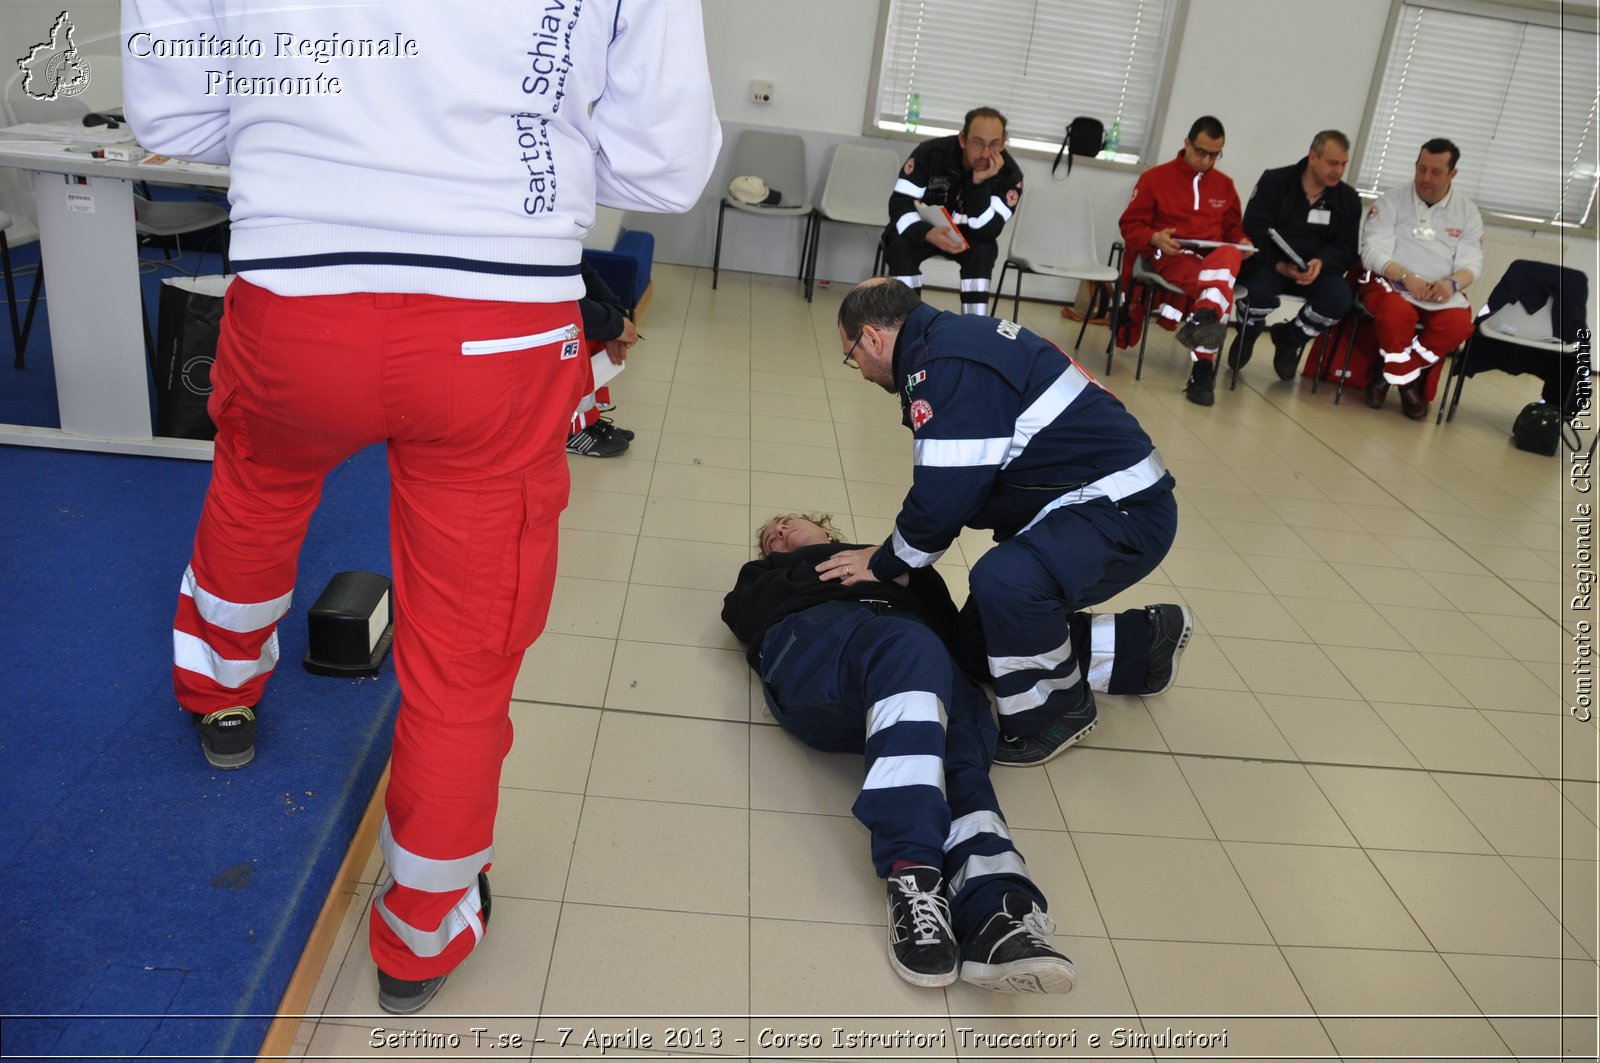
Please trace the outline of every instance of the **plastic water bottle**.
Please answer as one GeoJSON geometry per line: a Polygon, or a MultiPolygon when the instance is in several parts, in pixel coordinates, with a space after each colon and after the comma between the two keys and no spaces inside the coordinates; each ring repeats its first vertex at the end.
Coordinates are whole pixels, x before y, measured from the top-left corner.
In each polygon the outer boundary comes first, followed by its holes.
{"type": "Polygon", "coordinates": [[[905,115],[905,127],[908,132],[915,132],[919,124],[921,107],[919,93],[912,93],[909,98],[905,115]]]}
{"type": "Polygon", "coordinates": [[[1120,142],[1120,122],[1115,120],[1107,133],[1101,157],[1108,159],[1114,159],[1117,155],[1120,142]]]}

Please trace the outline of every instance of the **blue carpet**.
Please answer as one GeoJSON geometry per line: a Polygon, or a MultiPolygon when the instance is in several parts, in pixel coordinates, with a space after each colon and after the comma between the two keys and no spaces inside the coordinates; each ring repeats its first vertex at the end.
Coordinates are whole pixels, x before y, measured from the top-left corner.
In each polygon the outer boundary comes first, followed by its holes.
{"type": "Polygon", "coordinates": [[[306,609],[338,570],[390,571],[386,528],[388,477],[382,448],[365,450],[334,470],[302,553],[294,604],[280,629],[282,661],[262,707],[257,760],[241,772],[218,773],[206,765],[187,716],[175,707],[170,681],[171,617],[211,467],[199,462],[0,447],[0,590],[9,604],[0,621],[0,894],[6,901],[0,928],[0,1010],[5,1058],[43,1055],[159,1058],[255,1055],[388,756],[398,693],[390,662],[376,680],[342,680],[308,675],[298,664],[306,648],[306,609]]]}

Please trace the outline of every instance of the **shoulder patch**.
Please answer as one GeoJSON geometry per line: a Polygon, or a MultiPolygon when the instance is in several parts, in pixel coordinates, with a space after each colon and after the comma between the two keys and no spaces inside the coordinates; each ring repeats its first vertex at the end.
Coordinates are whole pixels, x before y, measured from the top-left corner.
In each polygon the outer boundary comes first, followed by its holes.
{"type": "Polygon", "coordinates": [[[1014,188],[1006,192],[1005,200],[1008,207],[1014,208],[1020,197],[1020,193],[1019,189],[1014,188]]]}
{"type": "Polygon", "coordinates": [[[920,430],[933,416],[932,406],[926,400],[918,399],[911,403],[909,410],[913,431],[920,430]]]}
{"type": "Polygon", "coordinates": [[[925,370],[919,370],[908,378],[905,389],[908,394],[918,385],[925,380],[927,375],[925,370]]]}
{"type": "Polygon", "coordinates": [[[915,161],[914,157],[908,157],[903,167],[903,171],[907,176],[913,173],[915,166],[915,161]]]}

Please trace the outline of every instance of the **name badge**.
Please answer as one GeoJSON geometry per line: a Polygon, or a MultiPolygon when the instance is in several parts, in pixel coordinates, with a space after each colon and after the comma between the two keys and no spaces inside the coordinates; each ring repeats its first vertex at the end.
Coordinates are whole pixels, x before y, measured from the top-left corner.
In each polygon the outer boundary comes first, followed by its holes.
{"type": "Polygon", "coordinates": [[[1331,211],[1325,208],[1316,208],[1309,211],[1307,217],[1308,224],[1325,225],[1331,223],[1331,211]]]}

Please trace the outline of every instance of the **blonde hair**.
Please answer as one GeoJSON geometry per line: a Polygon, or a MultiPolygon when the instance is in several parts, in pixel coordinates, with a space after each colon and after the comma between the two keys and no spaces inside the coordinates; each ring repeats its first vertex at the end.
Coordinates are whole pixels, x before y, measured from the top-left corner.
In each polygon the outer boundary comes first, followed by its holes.
{"type": "Polygon", "coordinates": [[[761,558],[768,555],[762,545],[765,532],[775,524],[786,519],[799,519],[808,521],[823,529],[827,534],[830,542],[842,542],[842,534],[832,523],[832,514],[826,513],[815,514],[791,512],[775,515],[758,526],[755,533],[756,544],[761,558]]]}

